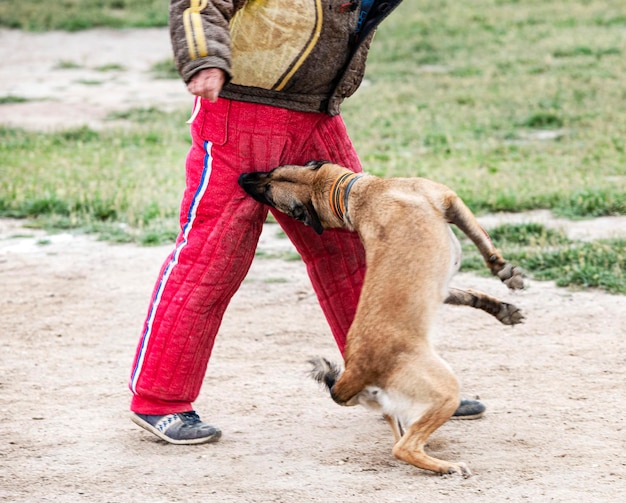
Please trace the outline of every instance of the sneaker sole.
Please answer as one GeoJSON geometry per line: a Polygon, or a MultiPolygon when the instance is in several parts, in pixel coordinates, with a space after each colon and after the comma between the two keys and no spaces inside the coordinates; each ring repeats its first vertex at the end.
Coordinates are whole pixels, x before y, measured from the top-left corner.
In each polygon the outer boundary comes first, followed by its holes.
{"type": "Polygon", "coordinates": [[[469,415],[452,416],[451,419],[458,420],[474,420],[483,417],[484,413],[485,412],[480,412],[480,413],[469,415]]]}
{"type": "Polygon", "coordinates": [[[193,445],[217,442],[221,437],[221,431],[216,429],[216,433],[210,436],[195,439],[177,440],[169,437],[145,421],[135,414],[131,412],[131,421],[147,431],[148,431],[161,439],[171,444],[180,445],[193,445]]]}

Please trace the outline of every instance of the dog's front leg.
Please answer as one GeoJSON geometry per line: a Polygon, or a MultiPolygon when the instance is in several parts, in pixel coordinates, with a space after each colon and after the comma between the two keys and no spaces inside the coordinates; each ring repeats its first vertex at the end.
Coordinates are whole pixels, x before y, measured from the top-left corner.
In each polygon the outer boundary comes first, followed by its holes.
{"type": "Polygon", "coordinates": [[[461,199],[451,189],[444,197],[445,216],[447,221],[454,224],[470,238],[478,249],[492,273],[498,277],[508,287],[513,290],[524,289],[523,271],[518,267],[511,264],[506,261],[495,247],[488,234],[478,222],[474,215],[461,199]]]}
{"type": "Polygon", "coordinates": [[[515,325],[523,322],[524,316],[519,308],[512,304],[507,303],[481,292],[469,289],[466,290],[454,288],[449,288],[448,296],[443,302],[451,305],[463,305],[483,310],[493,316],[505,325],[515,325]]]}

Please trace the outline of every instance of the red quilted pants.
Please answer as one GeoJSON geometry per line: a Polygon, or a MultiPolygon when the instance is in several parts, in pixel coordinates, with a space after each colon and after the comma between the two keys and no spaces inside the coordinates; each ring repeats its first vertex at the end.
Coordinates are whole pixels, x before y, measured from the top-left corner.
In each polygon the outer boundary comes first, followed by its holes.
{"type": "MultiPolygon", "coordinates": [[[[191,126],[192,144],[186,163],[186,186],[180,210],[181,230],[174,249],[163,265],[156,283],[135,358],[130,383],[132,395],[131,411],[146,414],[163,414],[192,410],[192,403],[198,396],[221,320],[229,302],[248,272],[268,209],[245,194],[236,181],[241,172],[266,171],[283,164],[304,164],[310,160],[330,160],[356,171],[361,171],[360,163],[346,132],[342,119],[324,114],[295,112],[279,108],[220,99],[216,104],[198,98],[196,105],[201,107],[191,126]]],[[[275,213],[276,218],[301,255],[323,311],[339,348],[343,352],[346,334],[354,316],[365,270],[365,255],[357,234],[343,230],[327,230],[321,235],[280,213],[275,213]]]]}

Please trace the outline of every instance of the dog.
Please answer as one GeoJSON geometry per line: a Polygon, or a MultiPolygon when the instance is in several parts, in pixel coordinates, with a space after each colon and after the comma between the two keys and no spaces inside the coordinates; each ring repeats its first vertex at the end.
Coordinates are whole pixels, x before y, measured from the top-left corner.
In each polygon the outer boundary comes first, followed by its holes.
{"type": "Polygon", "coordinates": [[[266,173],[256,172],[240,174],[239,185],[252,197],[310,226],[320,235],[325,229],[343,227],[358,232],[366,253],[366,273],[355,317],[347,335],[343,369],[322,358],[313,359],[312,377],[327,387],[333,400],[341,405],[350,406],[359,404],[380,410],[392,429],[395,441],[392,452],[396,458],[420,468],[442,474],[459,474],[467,478],[472,474],[465,463],[441,460],[426,454],[424,447],[429,436],[452,416],[459,404],[460,392],[457,378],[446,362],[436,353],[429,340],[429,332],[442,303],[470,306],[485,310],[504,324],[513,325],[523,321],[523,315],[517,307],[476,291],[448,288],[449,282],[460,266],[461,247],[449,224],[454,224],[474,242],[492,273],[510,288],[516,290],[524,287],[523,272],[504,259],[463,201],[447,186],[422,178],[382,178],[362,173],[357,174],[339,165],[326,161],[313,161],[304,166],[288,165],[278,167],[266,173]]]}

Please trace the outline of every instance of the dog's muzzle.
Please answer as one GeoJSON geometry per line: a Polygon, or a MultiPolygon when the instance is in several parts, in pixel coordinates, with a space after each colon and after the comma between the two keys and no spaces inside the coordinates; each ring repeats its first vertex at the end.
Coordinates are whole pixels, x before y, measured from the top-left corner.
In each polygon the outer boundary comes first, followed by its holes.
{"type": "Polygon", "coordinates": [[[253,197],[256,200],[264,204],[270,204],[265,195],[266,185],[266,181],[269,175],[267,173],[259,172],[252,172],[250,173],[244,173],[239,176],[238,183],[246,193],[253,197]]]}

